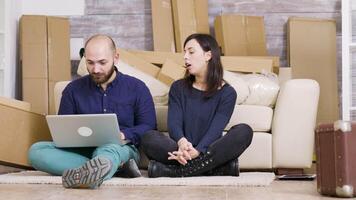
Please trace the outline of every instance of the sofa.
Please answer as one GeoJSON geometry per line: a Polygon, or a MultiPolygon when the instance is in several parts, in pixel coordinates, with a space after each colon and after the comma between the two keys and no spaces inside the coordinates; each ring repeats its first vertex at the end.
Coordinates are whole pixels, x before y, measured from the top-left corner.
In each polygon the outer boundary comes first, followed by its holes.
{"type": "MultiPolygon", "coordinates": [[[[240,168],[248,170],[299,169],[310,168],[312,164],[314,145],[314,131],[318,106],[319,92],[319,86],[316,81],[308,79],[290,79],[290,68],[280,68],[279,87],[271,105],[251,105],[241,103],[240,89],[237,89],[238,96],[238,100],[231,118],[225,130],[238,123],[246,123],[250,125],[254,132],[252,143],[239,159],[240,168]]],[[[122,72],[136,77],[144,81],[150,90],[154,99],[157,118],[157,127],[159,131],[167,133],[167,124],[168,96],[167,94],[169,87],[158,88],[163,85],[157,85],[155,78],[147,77],[136,69],[125,65],[125,63],[120,63],[118,69],[122,72]]],[[[55,101],[56,109],[58,109],[62,91],[70,81],[62,81],[55,84],[55,101]]],[[[142,168],[147,167],[147,158],[141,150],[141,161],[139,165],[142,168]]],[[[263,101],[265,97],[260,97],[263,101]]]]}

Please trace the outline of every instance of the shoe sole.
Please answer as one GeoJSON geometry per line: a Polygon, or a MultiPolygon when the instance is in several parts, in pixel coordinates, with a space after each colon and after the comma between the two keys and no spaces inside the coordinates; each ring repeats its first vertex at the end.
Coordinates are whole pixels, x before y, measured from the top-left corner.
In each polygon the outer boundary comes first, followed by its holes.
{"type": "Polygon", "coordinates": [[[62,183],[65,188],[94,188],[99,187],[102,183],[105,176],[110,172],[111,168],[111,164],[109,160],[105,158],[101,158],[97,157],[93,159],[92,159],[87,162],[82,166],[78,168],[72,169],[67,170],[63,172],[62,179],[62,183]]]}

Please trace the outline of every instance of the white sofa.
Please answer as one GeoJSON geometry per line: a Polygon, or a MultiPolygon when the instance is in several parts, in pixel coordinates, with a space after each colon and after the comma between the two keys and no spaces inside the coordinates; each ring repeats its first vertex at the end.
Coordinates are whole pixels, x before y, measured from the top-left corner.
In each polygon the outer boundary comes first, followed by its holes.
{"type": "MultiPolygon", "coordinates": [[[[285,80],[284,76],[279,78],[284,80],[280,87],[280,89],[274,109],[266,106],[252,105],[236,105],[230,121],[226,128],[227,131],[231,126],[240,123],[247,123],[253,128],[254,132],[252,143],[248,149],[240,156],[240,168],[245,169],[262,169],[295,168],[299,169],[310,168],[312,164],[314,141],[314,131],[316,119],[319,95],[319,86],[316,81],[308,79],[285,80]]],[[[158,131],[167,132],[167,105],[160,105],[156,104],[157,124],[158,131]]],[[[55,102],[57,110],[60,100],[62,91],[69,81],[64,82],[58,82],[55,87],[55,102]]],[[[147,158],[142,154],[141,167],[147,166],[147,158]]],[[[283,73],[290,73],[289,69],[282,69],[283,73]]]]}

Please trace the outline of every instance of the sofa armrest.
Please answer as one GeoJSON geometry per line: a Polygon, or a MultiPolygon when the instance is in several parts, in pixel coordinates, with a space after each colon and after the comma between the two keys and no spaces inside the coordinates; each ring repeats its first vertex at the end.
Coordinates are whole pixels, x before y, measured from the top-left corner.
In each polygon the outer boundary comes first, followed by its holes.
{"type": "Polygon", "coordinates": [[[319,93],[320,90],[319,85],[315,80],[305,79],[294,79],[285,82],[281,87],[276,104],[272,126],[273,148],[272,146],[273,164],[273,168],[310,168],[312,163],[312,159],[314,143],[314,132],[318,107],[319,93]]]}
{"type": "Polygon", "coordinates": [[[60,81],[56,83],[54,89],[54,96],[55,112],[57,115],[59,108],[62,95],[62,93],[65,88],[70,82],[71,81],[60,81]]]}
{"type": "Polygon", "coordinates": [[[166,105],[155,105],[156,116],[157,120],[157,127],[158,131],[163,132],[168,132],[167,122],[168,110],[168,106],[166,105]]]}

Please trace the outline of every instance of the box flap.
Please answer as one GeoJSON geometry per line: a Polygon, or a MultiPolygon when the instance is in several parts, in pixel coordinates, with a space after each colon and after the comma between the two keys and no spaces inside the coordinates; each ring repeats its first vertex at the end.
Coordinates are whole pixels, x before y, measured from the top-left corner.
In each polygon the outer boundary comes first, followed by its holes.
{"type": "Polygon", "coordinates": [[[167,58],[161,69],[157,77],[158,79],[159,80],[170,86],[175,80],[178,80],[184,77],[186,70],[182,65],[178,64],[173,61],[167,58]]]}
{"type": "Polygon", "coordinates": [[[160,68],[135,55],[125,50],[121,49],[117,49],[119,53],[119,59],[121,59],[126,63],[154,77],[156,77],[158,74],[160,70],[160,68]]]}

